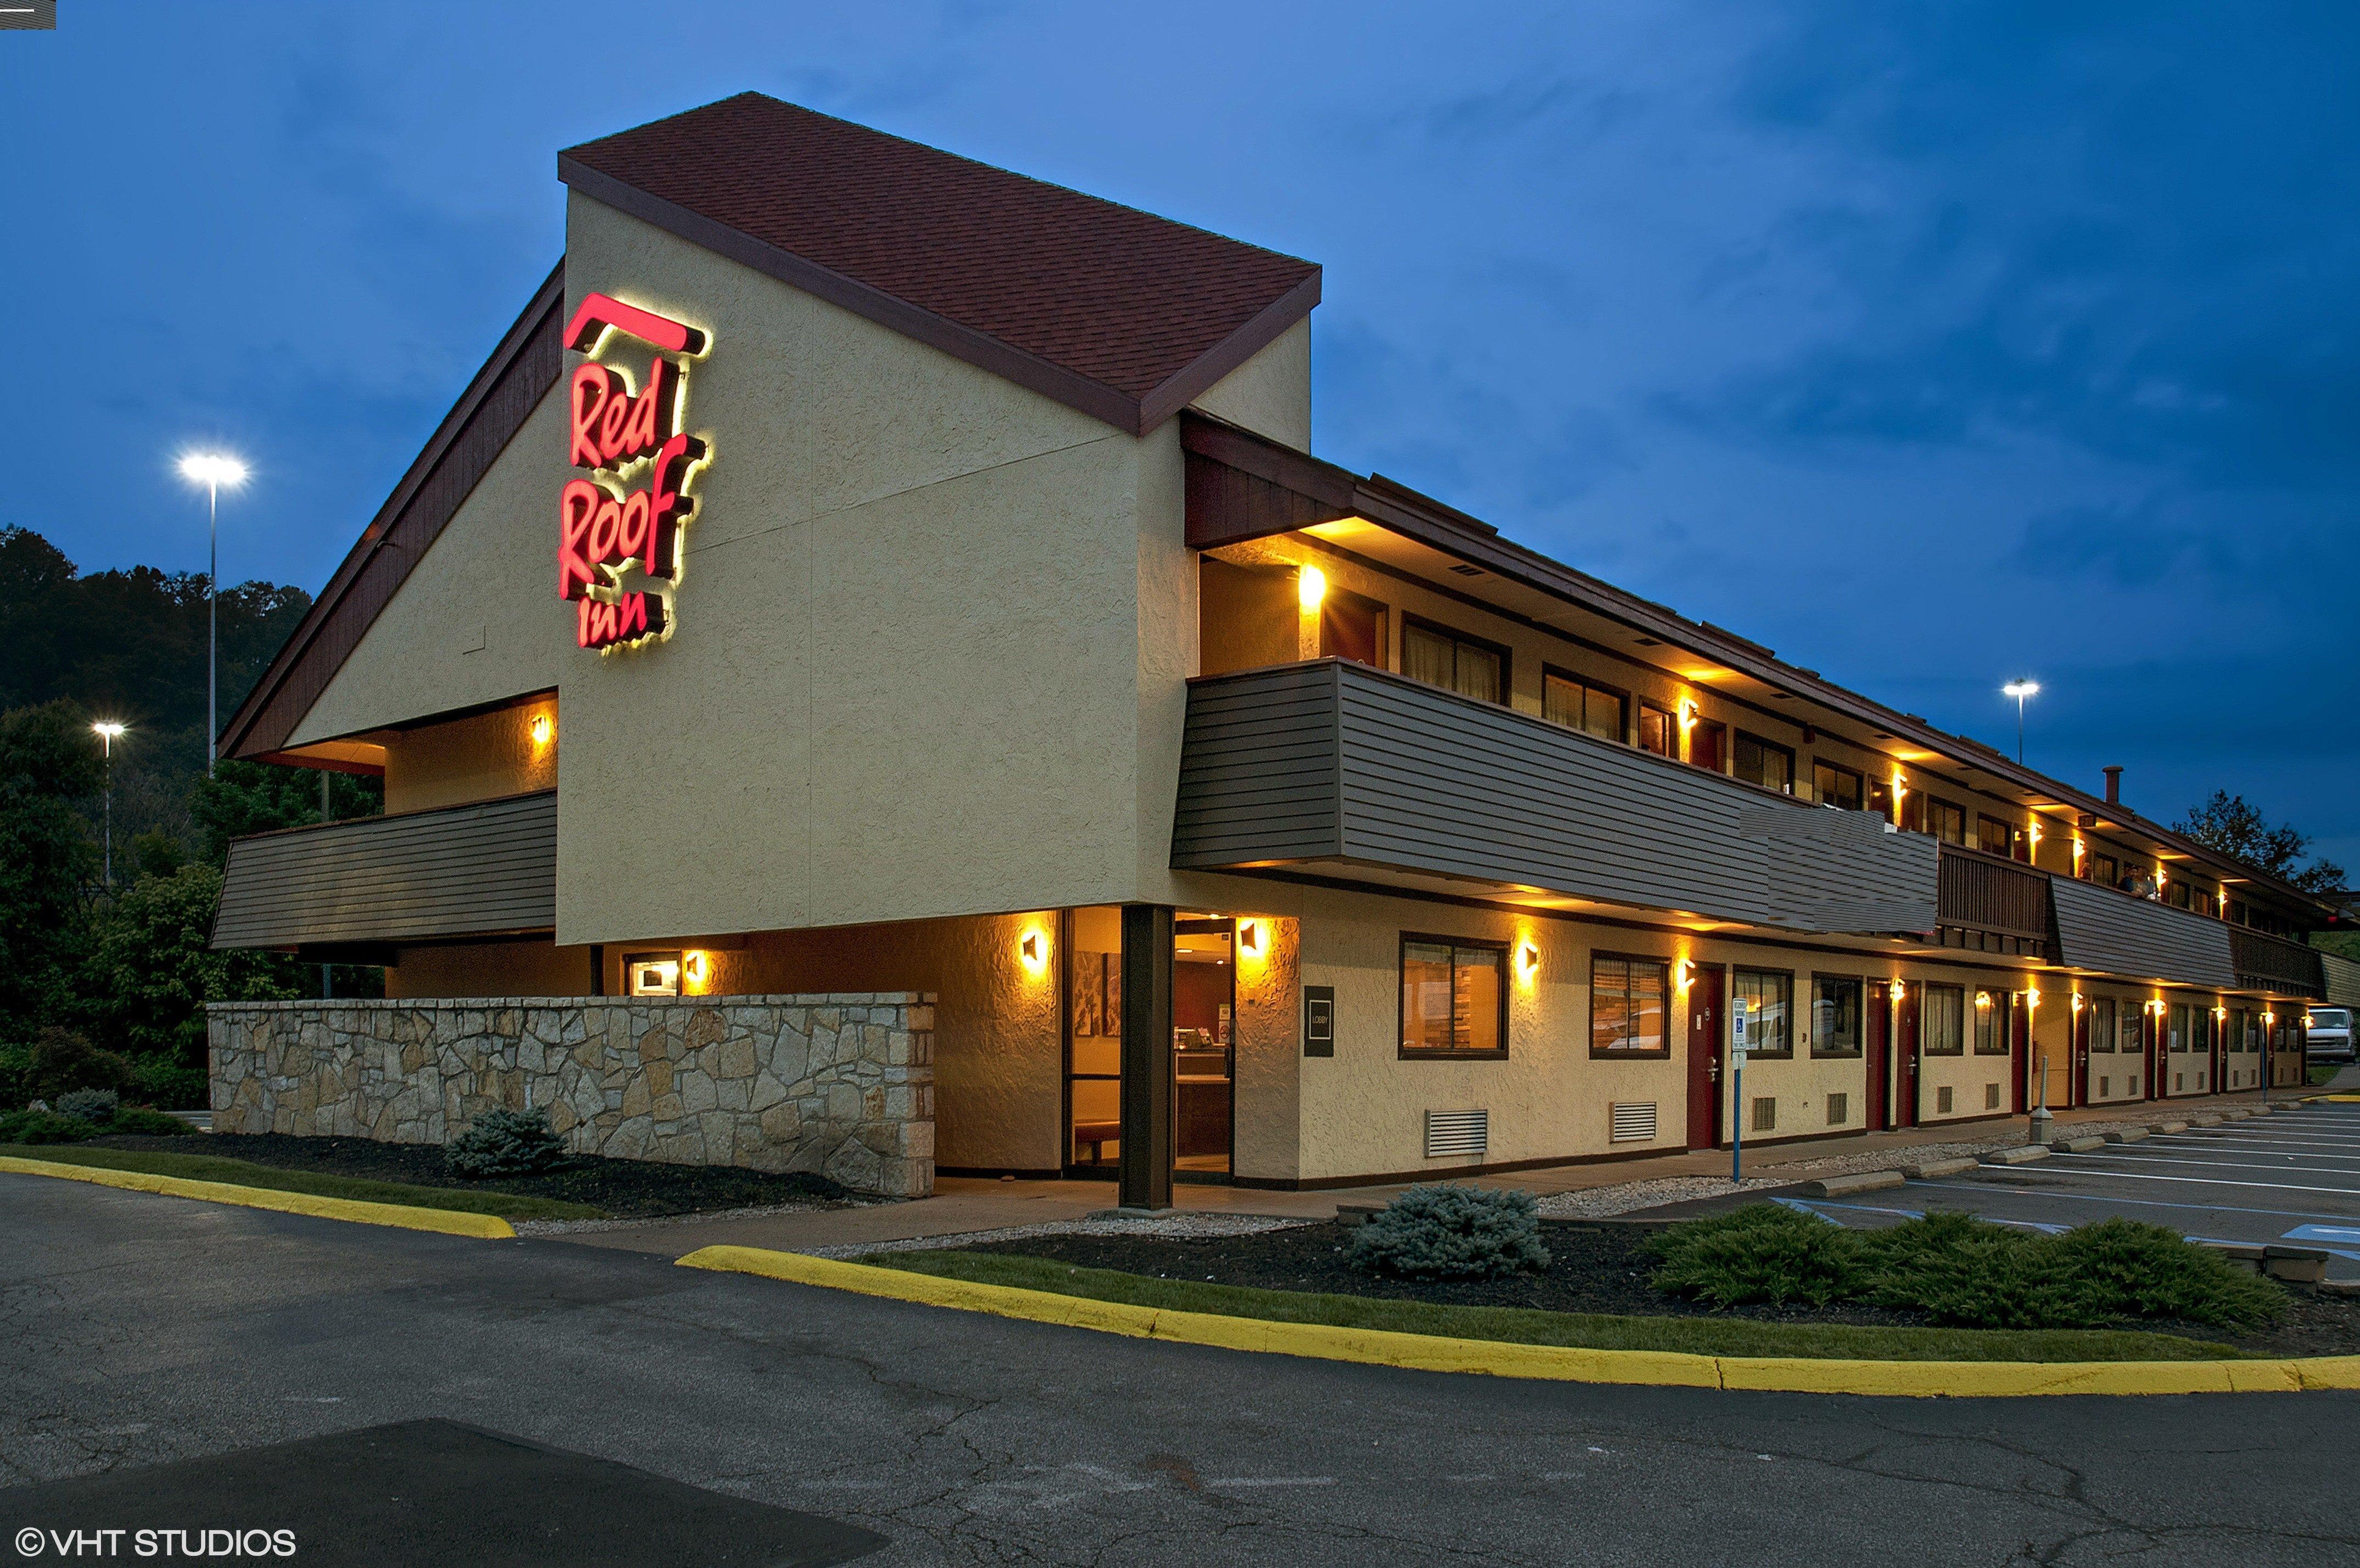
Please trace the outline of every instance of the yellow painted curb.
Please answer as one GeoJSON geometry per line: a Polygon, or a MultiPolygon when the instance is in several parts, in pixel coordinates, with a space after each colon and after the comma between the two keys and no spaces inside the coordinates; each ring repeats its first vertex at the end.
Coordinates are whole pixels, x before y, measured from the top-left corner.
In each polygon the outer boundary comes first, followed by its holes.
{"type": "Polygon", "coordinates": [[[128,1190],[361,1223],[489,1239],[514,1239],[515,1232],[508,1220],[495,1215],[352,1200],[107,1168],[0,1156],[0,1171],[61,1178],[128,1190]]]}
{"type": "Polygon", "coordinates": [[[678,1266],[750,1274],[919,1303],[1145,1338],[1415,1369],[1567,1381],[1791,1392],[1962,1398],[2360,1389],[2360,1356],[2203,1362],[1924,1362],[1720,1356],[1678,1353],[1537,1345],[1260,1320],[1153,1308],[953,1279],[804,1255],[718,1245],[679,1258],[678,1266]]]}

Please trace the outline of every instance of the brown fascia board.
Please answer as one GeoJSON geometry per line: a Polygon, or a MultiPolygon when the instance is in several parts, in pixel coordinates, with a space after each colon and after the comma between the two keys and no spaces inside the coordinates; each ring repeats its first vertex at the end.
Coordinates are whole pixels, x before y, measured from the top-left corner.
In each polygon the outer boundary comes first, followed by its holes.
{"type": "Polygon", "coordinates": [[[572,190],[694,244],[1136,436],[1147,434],[1273,341],[1318,303],[1320,278],[1317,268],[1232,334],[1144,397],[1137,398],[724,223],[638,188],[560,153],[559,176],[572,190]]]}
{"type": "MultiPolygon", "coordinates": [[[[483,409],[485,400],[545,332],[554,340],[563,309],[564,264],[562,256],[448,413],[220,734],[220,754],[243,759],[277,761],[290,734],[386,602],[465,495],[453,496],[443,515],[425,520],[421,538],[405,539],[392,553],[390,577],[376,604],[364,604],[354,589],[385,552],[390,533],[483,409]],[[282,698],[297,699],[301,706],[290,712],[282,698]]],[[[514,434],[513,430],[499,433],[499,446],[514,434]]]]}
{"type": "Polygon", "coordinates": [[[1359,477],[1349,470],[1193,410],[1183,420],[1184,449],[1294,489],[1317,502],[1387,528],[1423,544],[1718,661],[1755,679],[2076,810],[2087,811],[2292,902],[2331,914],[2334,905],[2124,810],[2011,762],[1994,749],[1938,729],[1777,659],[1759,645],[1694,621],[1502,538],[1490,526],[1388,479],[1359,477]],[[1961,757],[1961,746],[1985,755],[1961,757]]]}

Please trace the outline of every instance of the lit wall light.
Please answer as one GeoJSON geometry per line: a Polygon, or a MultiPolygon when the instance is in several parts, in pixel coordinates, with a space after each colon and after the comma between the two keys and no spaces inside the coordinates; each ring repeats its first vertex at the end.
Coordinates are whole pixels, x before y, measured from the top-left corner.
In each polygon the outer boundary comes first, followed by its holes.
{"type": "Polygon", "coordinates": [[[1328,589],[1328,580],[1324,572],[1317,566],[1304,565],[1298,569],[1298,598],[1301,608],[1306,612],[1317,611],[1322,604],[1328,589]]]}
{"type": "Polygon", "coordinates": [[[1903,980],[1896,978],[1889,982],[1888,994],[1892,1001],[1898,1003],[1906,999],[1907,986],[1903,980]]]}
{"type": "Polygon", "coordinates": [[[2041,992],[2037,988],[2027,988],[2023,994],[2028,1007],[2037,1007],[2041,998],[2041,992]]]}
{"type": "Polygon", "coordinates": [[[1990,992],[1979,990],[1976,995],[1975,1005],[1978,1008],[1988,1010],[1992,1004],[1990,992]]]}
{"type": "Polygon", "coordinates": [[[1518,967],[1522,977],[1528,983],[1536,972],[1540,958],[1539,949],[1528,939],[1519,945],[1517,953],[1518,967]]]}
{"type": "Polygon", "coordinates": [[[1020,941],[1020,957],[1024,968],[1030,973],[1037,975],[1044,971],[1047,964],[1048,943],[1045,933],[1036,929],[1025,931],[1020,941]]]}
{"type": "Polygon", "coordinates": [[[2027,834],[2031,847],[2036,854],[2039,844],[2043,836],[2038,820],[2036,818],[2028,824],[2027,834]]]}
{"type": "Polygon", "coordinates": [[[2070,995],[2070,1010],[2077,1015],[2084,1009],[2084,998],[2081,994],[2077,991],[2070,995]]]}
{"type": "Polygon", "coordinates": [[[2217,1006],[2212,1010],[2216,1020],[2225,1019],[2226,1010],[2224,1007],[2217,1006]]]}
{"type": "Polygon", "coordinates": [[[1249,920],[1240,922],[1238,929],[1239,946],[1243,954],[1256,956],[1262,955],[1265,938],[1262,921],[1249,920]]]}
{"type": "Polygon", "coordinates": [[[681,971],[683,980],[690,985],[702,989],[710,975],[710,955],[703,950],[691,950],[683,953],[681,971]]]}
{"type": "Polygon", "coordinates": [[[1678,704],[1679,724],[1684,730],[1691,727],[1698,722],[1699,711],[1698,705],[1693,699],[1683,698],[1678,704]]]}
{"type": "Polygon", "coordinates": [[[1682,958],[1675,967],[1675,976],[1677,988],[1684,992],[1693,985],[1698,968],[1693,961],[1682,958]]]}
{"type": "Polygon", "coordinates": [[[529,735],[534,747],[545,747],[551,743],[554,733],[553,720],[546,712],[534,714],[529,724],[529,735]]]}

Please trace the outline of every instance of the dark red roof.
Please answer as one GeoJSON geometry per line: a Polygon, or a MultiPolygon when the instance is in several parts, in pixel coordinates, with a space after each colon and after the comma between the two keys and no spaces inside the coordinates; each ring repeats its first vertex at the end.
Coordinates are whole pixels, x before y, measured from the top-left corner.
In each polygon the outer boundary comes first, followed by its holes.
{"type": "Polygon", "coordinates": [[[1159,423],[1306,314],[1318,299],[1317,266],[935,149],[750,92],[562,152],[560,176],[579,191],[1136,432],[1159,423]]]}

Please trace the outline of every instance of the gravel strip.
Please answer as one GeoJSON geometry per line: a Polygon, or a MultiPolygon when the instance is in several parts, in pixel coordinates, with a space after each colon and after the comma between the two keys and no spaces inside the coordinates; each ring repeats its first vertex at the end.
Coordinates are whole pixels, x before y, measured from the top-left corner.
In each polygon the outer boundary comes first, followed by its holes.
{"type": "Polygon", "coordinates": [[[1665,1203],[1725,1196],[1740,1192],[1787,1185],[1819,1176],[1894,1169],[1941,1159],[1972,1157],[1992,1149],[2022,1144],[2021,1133],[1974,1141],[1925,1145],[1763,1165],[1741,1185],[1721,1177],[1663,1178],[1575,1191],[1540,1197],[1536,1204],[1541,1216],[1552,1218],[1608,1218],[1665,1203]]]}
{"type": "Polygon", "coordinates": [[[676,1226],[694,1224],[743,1220],[793,1214],[837,1211],[864,1205],[855,1203],[816,1201],[746,1207],[675,1215],[626,1217],[594,1220],[566,1221],[516,1219],[509,1222],[519,1237],[552,1236],[647,1227],[650,1225],[676,1226]]]}
{"type": "Polygon", "coordinates": [[[1174,1213],[1152,1218],[1089,1219],[1043,1223],[970,1233],[803,1248],[808,1255],[834,1258],[854,1258],[867,1254],[959,1247],[1053,1236],[1082,1236],[1198,1239],[1253,1235],[1327,1222],[1261,1216],[1174,1213]]]}

